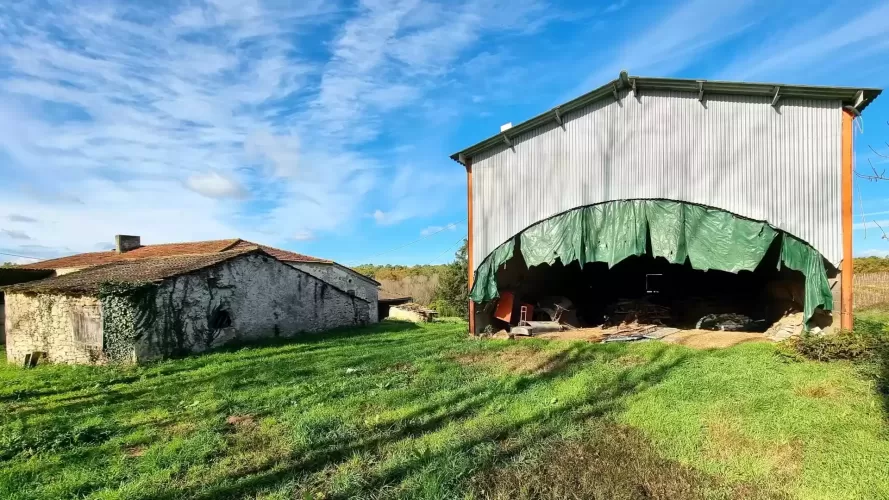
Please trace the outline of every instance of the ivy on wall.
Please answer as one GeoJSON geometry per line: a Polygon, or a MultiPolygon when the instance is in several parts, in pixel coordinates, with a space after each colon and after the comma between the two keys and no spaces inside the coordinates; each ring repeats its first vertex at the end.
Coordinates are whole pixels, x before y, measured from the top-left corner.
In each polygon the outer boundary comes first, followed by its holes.
{"type": "Polygon", "coordinates": [[[151,332],[158,315],[157,306],[157,285],[153,283],[119,283],[111,282],[100,285],[98,297],[102,305],[104,348],[109,360],[113,362],[122,362],[133,361],[136,342],[147,332],[151,332]]]}

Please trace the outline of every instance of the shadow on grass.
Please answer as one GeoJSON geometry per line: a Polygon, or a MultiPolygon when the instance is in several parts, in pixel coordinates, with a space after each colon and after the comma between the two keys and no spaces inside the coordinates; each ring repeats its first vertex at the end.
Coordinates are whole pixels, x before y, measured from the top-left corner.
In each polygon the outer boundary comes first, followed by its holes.
{"type": "MultiPolygon", "coordinates": [[[[476,472],[506,461],[560,434],[567,427],[583,425],[621,411],[627,398],[661,381],[695,352],[663,346],[653,351],[644,365],[618,370],[603,381],[586,387],[573,399],[562,401],[545,394],[559,384],[575,383],[573,378],[591,363],[607,364],[626,354],[627,346],[574,343],[552,353],[541,368],[529,373],[495,376],[455,362],[454,353],[475,351],[486,354],[523,349],[521,343],[478,343],[462,340],[457,330],[434,330],[408,323],[388,323],[378,326],[325,333],[303,338],[232,347],[202,356],[137,368],[133,376],[115,372],[108,377],[119,382],[107,386],[86,388],[76,380],[58,391],[59,395],[76,388],[77,393],[63,398],[34,398],[11,418],[19,419],[24,433],[23,449],[55,455],[56,459],[31,464],[28,471],[35,478],[62,475],[71,462],[101,449],[107,454],[109,440],[152,428],[153,435],[163,435],[168,428],[187,423],[228,439],[234,430],[224,422],[229,415],[248,414],[258,421],[266,416],[279,422],[295,408],[310,408],[325,402],[339,404],[348,415],[300,424],[320,426],[305,446],[291,446],[269,463],[260,460],[202,480],[174,480],[190,467],[184,462],[162,488],[144,491],[140,498],[245,498],[291,484],[312,494],[333,489],[330,484],[316,482],[359,456],[373,456],[357,487],[343,489],[342,497],[365,495],[433,471],[450,495],[476,472]],[[77,420],[86,416],[103,422],[86,443],[54,435],[59,428],[77,437],[77,420]],[[428,446],[425,438],[449,428],[460,437],[439,447],[428,446]],[[394,415],[376,423],[368,423],[359,407],[367,406],[369,415],[394,415]],[[156,416],[148,420],[132,418],[149,412],[156,416]],[[392,461],[392,453],[404,453],[392,461]]],[[[78,495],[116,487],[139,476],[122,476],[79,486],[78,495]]],[[[207,461],[223,460],[240,450],[222,446],[207,461]]],[[[290,430],[281,422],[282,440],[290,430]]]]}
{"type": "MultiPolygon", "coordinates": [[[[561,354],[558,368],[542,373],[521,377],[519,384],[492,383],[458,390],[443,400],[419,406],[384,431],[364,437],[318,440],[308,453],[290,456],[286,463],[273,470],[261,470],[238,476],[227,476],[225,484],[205,485],[151,497],[158,500],[183,497],[204,499],[248,497],[295,479],[306,478],[355,456],[378,452],[387,444],[418,437],[441,430],[450,425],[462,423],[480,414],[492,401],[505,398],[521,398],[540,386],[570,375],[573,363],[582,363],[593,357],[603,357],[595,346],[575,345],[561,354]]],[[[408,477],[441,463],[446,463],[456,454],[465,454],[482,445],[518,439],[518,443],[510,446],[497,446],[497,451],[472,461],[471,468],[475,470],[486,468],[505,460],[529,446],[557,435],[566,425],[579,424],[622,410],[625,398],[664,379],[672,369],[684,362],[688,354],[665,359],[666,348],[659,351],[641,373],[622,372],[612,381],[589,391],[583,400],[562,403],[555,401],[526,414],[472,433],[455,447],[450,447],[434,452],[424,450],[397,461],[397,465],[363,476],[361,491],[346,492],[342,497],[368,493],[400,483],[408,477]],[[526,429],[538,429],[529,434],[526,429]]],[[[454,479],[466,478],[460,470],[450,471],[454,479]]],[[[605,353],[607,357],[616,357],[622,351],[611,349],[605,353]]],[[[423,395],[417,393],[415,403],[422,402],[423,395]]]]}

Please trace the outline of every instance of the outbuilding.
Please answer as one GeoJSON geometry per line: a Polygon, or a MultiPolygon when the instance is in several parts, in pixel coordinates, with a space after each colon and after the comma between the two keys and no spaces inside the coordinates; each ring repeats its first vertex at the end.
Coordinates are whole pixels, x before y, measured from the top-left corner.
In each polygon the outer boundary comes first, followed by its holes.
{"type": "Polygon", "coordinates": [[[362,325],[376,321],[376,300],[370,300],[351,290],[346,290],[278,260],[262,249],[256,246],[205,254],[121,260],[41,280],[5,287],[7,360],[19,364],[38,358],[52,362],[94,364],[112,361],[137,362],[203,351],[228,343],[278,337],[288,337],[345,326],[362,325]]]}
{"type": "MultiPolygon", "coordinates": [[[[498,311],[527,304],[526,313],[559,311],[558,304],[568,304],[580,326],[600,324],[629,300],[643,299],[671,312],[660,319],[680,326],[697,324],[709,312],[738,313],[768,324],[796,309],[809,325],[852,327],[852,163],[853,121],[880,93],[880,89],[828,87],[638,77],[622,72],[618,78],[584,95],[519,124],[502,126],[500,133],[451,156],[466,168],[468,184],[468,243],[471,296],[470,329],[474,334],[497,322],[498,311]],[[504,292],[516,306],[497,305],[504,292]]],[[[521,312],[504,315],[515,323],[521,312]]]]}

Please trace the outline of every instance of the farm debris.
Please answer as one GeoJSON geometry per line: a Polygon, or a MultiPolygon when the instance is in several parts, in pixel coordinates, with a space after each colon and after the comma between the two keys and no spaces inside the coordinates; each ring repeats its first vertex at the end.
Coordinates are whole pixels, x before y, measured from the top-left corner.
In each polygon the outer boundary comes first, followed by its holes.
{"type": "Polygon", "coordinates": [[[800,335],[803,329],[804,314],[801,312],[797,312],[786,315],[773,324],[765,333],[770,340],[777,341],[782,341],[794,336],[800,335]]]}
{"type": "Polygon", "coordinates": [[[402,304],[390,307],[390,318],[415,322],[432,322],[438,316],[438,312],[431,309],[426,308],[419,304],[409,302],[409,303],[402,304]]]}
{"type": "Polygon", "coordinates": [[[651,302],[645,299],[621,299],[613,305],[609,314],[607,324],[639,324],[650,325],[654,324],[659,325],[665,320],[671,318],[671,311],[669,307],[651,303],[651,302]]]}
{"type": "Polygon", "coordinates": [[[697,323],[695,328],[699,329],[721,331],[764,331],[765,320],[754,320],[748,316],[742,314],[732,313],[725,313],[723,314],[710,314],[703,316],[697,323]]]}

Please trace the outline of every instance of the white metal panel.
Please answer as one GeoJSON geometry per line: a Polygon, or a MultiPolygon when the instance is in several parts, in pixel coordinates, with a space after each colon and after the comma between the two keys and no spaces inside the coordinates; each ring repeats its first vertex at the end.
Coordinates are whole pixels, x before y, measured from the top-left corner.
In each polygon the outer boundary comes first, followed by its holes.
{"type": "Polygon", "coordinates": [[[511,138],[512,145],[487,150],[472,158],[474,227],[474,263],[476,268],[494,248],[532,224],[576,207],[623,199],[671,199],[720,208],[750,219],[765,221],[811,244],[836,266],[842,260],[841,209],[841,101],[783,99],[777,109],[770,105],[770,98],[745,96],[707,96],[702,104],[695,93],[671,92],[644,92],[637,98],[624,90],[620,101],[602,100],[564,116],[564,128],[554,123],[511,138]]]}

